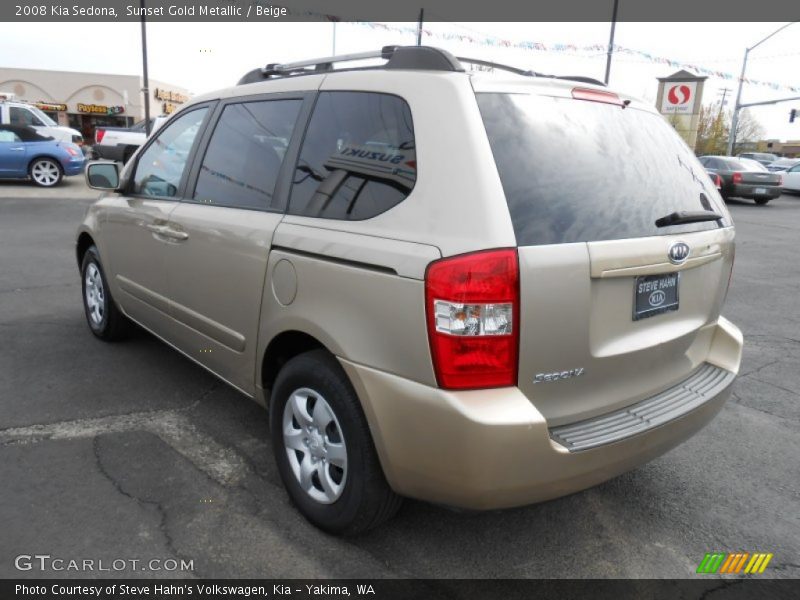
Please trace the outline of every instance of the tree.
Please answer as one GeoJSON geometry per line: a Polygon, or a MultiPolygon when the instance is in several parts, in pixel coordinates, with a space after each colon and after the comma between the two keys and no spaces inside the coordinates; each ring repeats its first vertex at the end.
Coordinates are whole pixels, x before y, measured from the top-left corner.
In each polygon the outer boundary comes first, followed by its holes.
{"type": "Polygon", "coordinates": [[[695,150],[698,155],[716,155],[725,154],[728,137],[730,129],[726,113],[722,111],[719,103],[707,105],[701,107],[698,121],[698,128],[697,141],[695,146],[695,150]]]}
{"type": "Polygon", "coordinates": [[[754,143],[763,137],[765,133],[765,129],[752,115],[748,109],[744,109],[740,111],[736,131],[736,146],[754,143]]]}
{"type": "MultiPolygon", "coordinates": [[[[699,155],[725,155],[727,150],[732,114],[724,111],[718,102],[702,106],[699,114],[697,140],[695,146],[695,152],[699,155]]],[[[734,150],[734,154],[742,150],[743,146],[753,144],[764,136],[765,132],[764,128],[746,108],[740,111],[737,125],[736,146],[734,150]]]]}

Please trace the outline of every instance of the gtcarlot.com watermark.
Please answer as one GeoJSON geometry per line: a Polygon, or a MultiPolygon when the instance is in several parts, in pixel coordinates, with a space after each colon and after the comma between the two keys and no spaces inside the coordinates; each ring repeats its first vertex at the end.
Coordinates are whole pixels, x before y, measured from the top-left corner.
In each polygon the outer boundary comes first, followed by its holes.
{"type": "Polygon", "coordinates": [[[173,572],[194,570],[193,560],[165,558],[140,559],[132,558],[101,559],[93,558],[72,558],[54,557],[48,554],[21,554],[16,557],[14,561],[15,568],[20,571],[84,572],[161,571],[173,572]]]}

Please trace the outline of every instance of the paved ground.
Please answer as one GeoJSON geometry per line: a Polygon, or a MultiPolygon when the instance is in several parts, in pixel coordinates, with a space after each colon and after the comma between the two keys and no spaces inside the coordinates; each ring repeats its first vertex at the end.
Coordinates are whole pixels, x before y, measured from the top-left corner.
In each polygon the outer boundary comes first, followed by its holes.
{"type": "MultiPolygon", "coordinates": [[[[38,570],[20,573],[12,565],[19,554],[44,554],[67,559],[193,559],[194,575],[206,577],[688,577],[708,550],[740,550],[774,552],[767,576],[800,577],[800,312],[797,301],[800,290],[800,197],[785,196],[764,207],[732,202],[739,237],[735,274],[725,313],[744,330],[746,341],[744,364],[734,397],[711,425],[687,443],[651,464],[593,489],[541,505],[493,513],[463,514],[418,502],[407,502],[396,519],[381,529],[355,540],[332,539],[309,526],[289,505],[270,455],[265,412],[144,332],[124,344],[106,345],[93,338],[84,323],[72,235],[92,195],[78,182],[44,197],[21,184],[0,184],[0,483],[0,577],[43,576],[38,570]]],[[[131,575],[156,576],[160,573],[130,571],[131,575]]]]}

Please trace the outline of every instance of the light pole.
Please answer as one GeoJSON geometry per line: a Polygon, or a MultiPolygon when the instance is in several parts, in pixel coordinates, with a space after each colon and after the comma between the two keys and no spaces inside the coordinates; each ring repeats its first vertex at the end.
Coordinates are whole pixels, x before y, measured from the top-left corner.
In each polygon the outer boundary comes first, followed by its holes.
{"type": "Polygon", "coordinates": [[[619,0],[614,0],[609,43],[607,53],[607,61],[604,82],[607,86],[609,83],[614,41],[617,18],[618,6],[619,0]]]}
{"type": "Polygon", "coordinates": [[[146,136],[150,136],[150,95],[148,69],[147,46],[145,7],[145,0],[141,0],[142,15],[141,18],[141,39],[143,67],[143,86],[142,91],[144,95],[145,127],[146,136]]]}
{"type": "Polygon", "coordinates": [[[782,26],[752,46],[745,49],[744,57],[742,67],[732,119],[728,143],[727,154],[732,156],[736,138],[736,129],[738,125],[739,116],[739,112],[741,108],[741,98],[743,85],[749,53],[754,49],[787,27],[797,22],[791,22],[782,26]]]}

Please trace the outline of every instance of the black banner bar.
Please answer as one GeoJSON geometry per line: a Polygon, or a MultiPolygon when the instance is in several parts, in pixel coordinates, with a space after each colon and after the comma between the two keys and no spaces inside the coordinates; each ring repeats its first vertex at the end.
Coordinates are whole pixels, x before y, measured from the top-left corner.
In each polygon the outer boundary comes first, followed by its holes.
{"type": "MultiPolygon", "coordinates": [[[[595,0],[522,1],[518,0],[492,0],[488,2],[465,2],[461,0],[419,0],[387,2],[366,0],[146,0],[144,12],[150,22],[227,22],[324,21],[364,21],[417,22],[420,8],[424,8],[425,22],[530,21],[537,22],[608,22],[612,20],[613,1],[595,0]]],[[[800,20],[800,3],[783,0],[760,0],[756,2],[733,2],[726,0],[630,0],[619,2],[617,21],[640,22],[785,22],[800,20]]],[[[0,21],[18,22],[123,21],[139,21],[143,15],[140,0],[3,0],[0,4],[0,21]]]]}
{"type": "Polygon", "coordinates": [[[85,600],[89,599],[114,600],[222,600],[263,598],[301,600],[411,600],[415,599],[516,600],[590,598],[594,600],[637,598],[652,600],[687,600],[711,597],[738,600],[761,598],[773,600],[795,600],[800,592],[800,580],[763,579],[759,577],[739,577],[725,578],[710,576],[684,580],[423,580],[214,580],[122,579],[76,580],[0,580],[0,597],[4,600],[85,600]]]}

